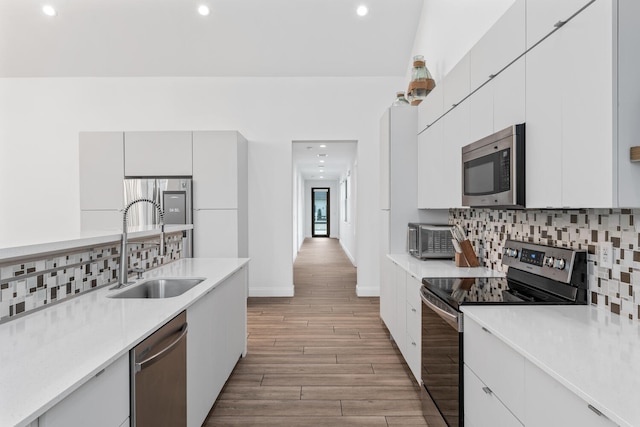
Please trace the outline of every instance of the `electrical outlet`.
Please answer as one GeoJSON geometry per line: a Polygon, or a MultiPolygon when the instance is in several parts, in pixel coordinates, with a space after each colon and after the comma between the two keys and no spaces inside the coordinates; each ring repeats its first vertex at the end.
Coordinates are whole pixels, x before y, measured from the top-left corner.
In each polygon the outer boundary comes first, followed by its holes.
{"type": "Polygon", "coordinates": [[[598,263],[600,267],[608,268],[612,268],[613,261],[613,246],[611,242],[603,242],[599,244],[599,263],[598,263]]]}

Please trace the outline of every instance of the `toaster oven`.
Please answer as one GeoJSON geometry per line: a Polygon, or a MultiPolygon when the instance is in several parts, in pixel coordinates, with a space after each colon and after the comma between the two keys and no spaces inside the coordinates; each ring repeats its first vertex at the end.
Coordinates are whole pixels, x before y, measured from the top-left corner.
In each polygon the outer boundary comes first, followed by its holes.
{"type": "Polygon", "coordinates": [[[420,259],[441,259],[454,258],[455,250],[452,241],[452,237],[449,226],[415,223],[409,223],[407,231],[407,250],[410,255],[420,259]]]}

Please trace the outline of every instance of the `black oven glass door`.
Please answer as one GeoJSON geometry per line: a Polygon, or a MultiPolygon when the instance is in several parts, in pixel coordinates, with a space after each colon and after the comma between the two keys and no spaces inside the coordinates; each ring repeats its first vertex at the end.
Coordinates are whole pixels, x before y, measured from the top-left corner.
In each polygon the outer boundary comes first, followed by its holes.
{"type": "Polygon", "coordinates": [[[466,162],[464,164],[464,194],[468,196],[480,196],[500,193],[511,190],[511,179],[510,175],[511,167],[510,163],[511,155],[511,149],[507,148],[466,162]]]}
{"type": "Polygon", "coordinates": [[[423,303],[422,316],[422,380],[428,393],[440,412],[441,417],[436,414],[425,413],[424,415],[429,425],[441,425],[442,419],[451,427],[459,427],[461,421],[462,397],[460,385],[462,360],[461,349],[461,342],[462,336],[459,331],[458,312],[441,301],[436,297],[423,289],[422,294],[423,303]]]}

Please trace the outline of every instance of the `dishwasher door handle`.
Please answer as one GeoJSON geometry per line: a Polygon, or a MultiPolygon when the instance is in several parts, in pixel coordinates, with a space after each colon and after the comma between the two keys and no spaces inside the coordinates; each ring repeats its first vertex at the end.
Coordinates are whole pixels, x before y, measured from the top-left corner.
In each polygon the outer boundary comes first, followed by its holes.
{"type": "Polygon", "coordinates": [[[184,338],[186,337],[188,330],[188,324],[186,321],[182,326],[179,331],[179,336],[168,345],[158,352],[151,356],[140,362],[135,362],[135,371],[136,373],[142,370],[160,360],[165,356],[169,354],[174,347],[184,338]]]}

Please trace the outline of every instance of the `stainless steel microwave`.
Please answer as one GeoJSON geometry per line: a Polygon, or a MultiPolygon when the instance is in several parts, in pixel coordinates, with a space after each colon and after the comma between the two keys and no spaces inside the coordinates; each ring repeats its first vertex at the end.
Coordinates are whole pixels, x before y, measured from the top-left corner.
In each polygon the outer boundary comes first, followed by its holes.
{"type": "Polygon", "coordinates": [[[509,127],[477,141],[462,148],[462,206],[478,207],[491,206],[496,207],[525,208],[525,123],[509,127]]]}

